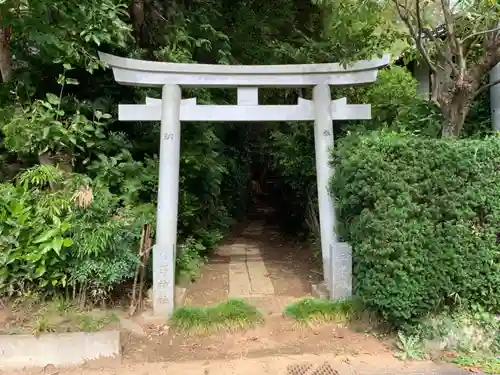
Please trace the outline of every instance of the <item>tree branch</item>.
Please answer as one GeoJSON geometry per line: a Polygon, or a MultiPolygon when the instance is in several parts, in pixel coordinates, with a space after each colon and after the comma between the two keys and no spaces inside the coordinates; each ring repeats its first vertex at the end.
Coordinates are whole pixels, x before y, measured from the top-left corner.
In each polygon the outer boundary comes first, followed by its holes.
{"type": "MultiPolygon", "coordinates": [[[[417,48],[421,54],[429,68],[430,71],[435,73],[437,71],[436,67],[432,62],[427,51],[424,46],[421,39],[422,31],[420,26],[418,30],[415,30],[412,24],[409,16],[411,13],[407,8],[400,4],[397,0],[392,0],[401,19],[408,29],[417,46],[417,48]],[[406,16],[403,12],[403,8],[406,12],[406,16]]],[[[417,24],[421,25],[420,15],[419,15],[417,10],[416,20],[417,18],[417,24]]],[[[417,0],[418,4],[419,0],[417,0]]]]}
{"type": "MultiPolygon", "coordinates": [[[[470,73],[473,80],[477,82],[481,82],[484,76],[493,69],[496,65],[500,63],[500,36],[495,39],[499,40],[491,40],[491,44],[485,47],[483,55],[479,61],[470,69],[470,73]]],[[[481,87],[474,91],[473,97],[475,97],[491,87],[499,83],[497,80],[481,87]]]]}
{"type": "Polygon", "coordinates": [[[473,33],[465,37],[462,41],[463,42],[472,37],[476,36],[480,36],[480,35],[492,32],[498,31],[500,30],[500,26],[497,27],[492,29],[480,31],[475,33],[473,33]]]}
{"type": "Polygon", "coordinates": [[[473,93],[473,99],[485,91],[498,84],[500,84],[500,79],[497,80],[482,86],[473,93]]]}
{"type": "Polygon", "coordinates": [[[444,56],[450,65],[455,76],[464,75],[466,69],[466,65],[461,46],[456,36],[454,28],[453,17],[449,0],[441,0],[441,5],[443,12],[445,21],[446,31],[446,38],[451,48],[452,53],[456,56],[457,63],[459,68],[457,70],[457,67],[449,57],[448,55],[444,56]]]}
{"type": "MultiPolygon", "coordinates": [[[[440,38],[436,38],[434,34],[434,30],[428,30],[423,27],[422,31],[434,44],[437,52],[444,60],[450,67],[452,69],[452,73],[456,76],[458,76],[458,70],[452,59],[448,54],[446,49],[441,46],[442,42],[440,38]]],[[[435,64],[436,71],[439,70],[444,70],[444,67],[440,66],[438,59],[435,64]]]]}
{"type": "Polygon", "coordinates": [[[476,35],[474,39],[469,39],[467,43],[465,43],[465,38],[462,44],[463,45],[465,58],[467,60],[469,56],[470,52],[474,49],[472,47],[478,43],[480,41],[481,35],[476,35]]]}

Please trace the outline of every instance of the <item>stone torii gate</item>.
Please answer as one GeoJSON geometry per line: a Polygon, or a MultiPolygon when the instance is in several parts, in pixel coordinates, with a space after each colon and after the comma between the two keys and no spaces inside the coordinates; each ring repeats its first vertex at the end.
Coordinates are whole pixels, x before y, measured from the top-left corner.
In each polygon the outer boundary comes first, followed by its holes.
{"type": "Polygon", "coordinates": [[[155,315],[170,315],[174,308],[174,289],[178,204],[181,121],[314,121],[315,150],[322,252],[324,278],[332,299],[349,297],[352,289],[352,260],[348,244],[338,242],[335,226],[334,201],[328,190],[328,183],[333,171],[329,165],[329,150],[334,144],[332,120],[355,120],[371,118],[371,106],[367,104],[347,104],[346,98],[331,101],[330,85],[354,85],[375,82],[379,69],[389,63],[389,56],[374,60],[359,61],[348,67],[336,64],[230,66],[226,65],[188,64],[146,61],[119,57],[99,52],[100,59],[112,67],[115,80],[120,84],[138,86],[162,87],[162,99],[147,98],[145,104],[131,105],[119,105],[119,121],[161,121],[160,155],[156,241],[153,251],[153,309],[155,315]],[[181,99],[181,87],[237,87],[237,105],[198,105],[195,98],[181,99]],[[313,87],[313,101],[299,98],[297,105],[258,105],[258,87],[313,87]]]}

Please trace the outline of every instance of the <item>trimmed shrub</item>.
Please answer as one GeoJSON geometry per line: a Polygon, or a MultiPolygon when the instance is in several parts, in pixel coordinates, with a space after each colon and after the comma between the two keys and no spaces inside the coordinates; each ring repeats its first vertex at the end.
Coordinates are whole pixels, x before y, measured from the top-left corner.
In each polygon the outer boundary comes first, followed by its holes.
{"type": "Polygon", "coordinates": [[[494,137],[483,140],[433,140],[387,132],[374,132],[359,136],[350,135],[343,140],[334,154],[333,161],[337,171],[330,185],[337,197],[340,236],[353,245],[355,285],[356,292],[367,306],[382,314],[386,321],[399,326],[450,306],[478,304],[497,311],[500,307],[500,140],[494,137]]]}

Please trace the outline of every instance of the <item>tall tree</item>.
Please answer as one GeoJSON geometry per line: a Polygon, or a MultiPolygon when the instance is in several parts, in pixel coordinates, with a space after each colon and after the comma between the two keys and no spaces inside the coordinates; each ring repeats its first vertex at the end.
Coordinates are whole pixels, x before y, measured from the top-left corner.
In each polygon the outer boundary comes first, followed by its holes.
{"type": "Polygon", "coordinates": [[[474,98],[497,82],[485,84],[487,75],[492,68],[500,62],[500,26],[499,21],[500,3],[495,0],[392,0],[401,21],[406,25],[410,37],[415,44],[422,59],[429,69],[431,76],[431,99],[441,110],[446,120],[442,130],[442,137],[455,137],[460,135],[474,98]]]}
{"type": "Polygon", "coordinates": [[[100,65],[95,52],[96,47],[105,44],[125,46],[130,37],[130,27],[125,20],[129,17],[123,0],[69,0],[61,1],[33,0],[0,0],[0,70],[3,82],[9,81],[16,68],[29,65],[26,61],[35,59],[44,64],[67,63],[92,71],[100,65]]]}
{"type": "MultiPolygon", "coordinates": [[[[313,0],[314,3],[323,8],[322,12],[323,32],[322,37],[325,42],[320,45],[325,53],[329,54],[329,61],[335,60],[346,63],[355,60],[372,58],[387,52],[395,54],[401,53],[407,46],[403,45],[401,28],[394,21],[394,14],[389,3],[377,0],[346,0],[342,1],[328,0],[313,0]]],[[[321,56],[318,50],[317,55],[321,56]]]]}

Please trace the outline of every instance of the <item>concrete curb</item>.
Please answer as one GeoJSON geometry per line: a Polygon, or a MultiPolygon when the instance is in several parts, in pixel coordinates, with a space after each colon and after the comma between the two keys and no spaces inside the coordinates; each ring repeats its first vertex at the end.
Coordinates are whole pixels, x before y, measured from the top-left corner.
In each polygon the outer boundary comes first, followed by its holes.
{"type": "Polygon", "coordinates": [[[94,360],[105,357],[120,358],[121,354],[120,347],[120,332],[115,330],[90,333],[80,332],[56,334],[43,334],[39,336],[27,335],[0,335],[0,369],[12,369],[30,367],[41,367],[50,364],[57,366],[69,366],[82,364],[90,360],[94,360]]]}

